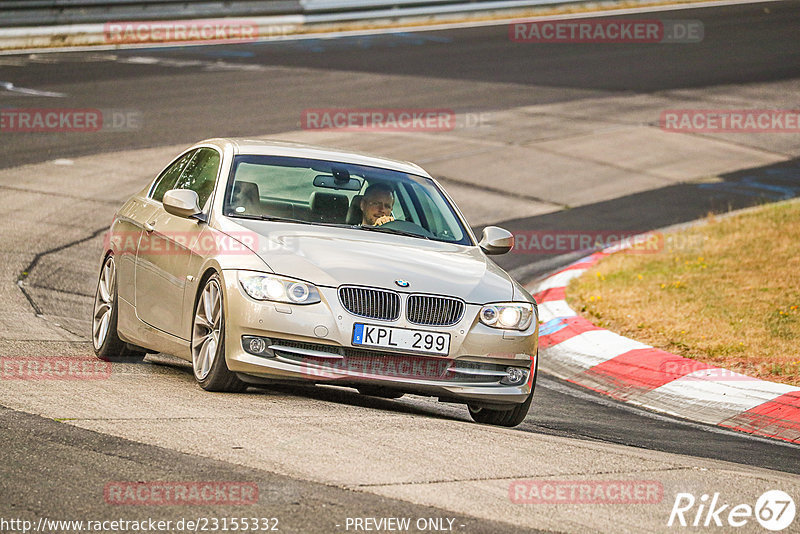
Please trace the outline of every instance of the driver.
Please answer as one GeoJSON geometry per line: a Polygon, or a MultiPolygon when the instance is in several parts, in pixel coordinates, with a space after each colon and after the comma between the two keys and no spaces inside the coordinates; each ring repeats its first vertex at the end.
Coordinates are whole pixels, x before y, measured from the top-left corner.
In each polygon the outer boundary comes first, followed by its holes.
{"type": "Polygon", "coordinates": [[[391,214],[395,200],[392,188],[388,185],[383,183],[374,183],[366,189],[360,202],[360,206],[362,211],[362,225],[378,226],[395,220],[391,214]]]}

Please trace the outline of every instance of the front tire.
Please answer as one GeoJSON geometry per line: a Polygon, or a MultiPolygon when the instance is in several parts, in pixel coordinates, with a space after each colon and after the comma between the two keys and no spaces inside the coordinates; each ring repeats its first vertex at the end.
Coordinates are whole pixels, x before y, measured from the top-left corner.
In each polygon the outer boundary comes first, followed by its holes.
{"type": "Polygon", "coordinates": [[[505,410],[491,409],[474,405],[468,405],[470,415],[474,421],[478,423],[509,427],[513,427],[518,425],[523,422],[527,415],[533,398],[533,393],[532,391],[524,402],[509,409],[505,410]]]}
{"type": "Polygon", "coordinates": [[[98,358],[105,361],[114,362],[136,363],[141,361],[145,356],[145,352],[126,343],[119,338],[117,330],[118,318],[117,285],[115,261],[113,255],[109,255],[103,263],[99,277],[93,309],[92,330],[92,340],[95,353],[98,358]]]}
{"type": "Polygon", "coordinates": [[[215,274],[207,279],[198,299],[194,314],[191,343],[193,372],[197,382],[204,390],[224,392],[241,392],[247,388],[247,384],[239,379],[235,374],[228,369],[225,359],[225,322],[223,300],[219,275],[215,274]]]}

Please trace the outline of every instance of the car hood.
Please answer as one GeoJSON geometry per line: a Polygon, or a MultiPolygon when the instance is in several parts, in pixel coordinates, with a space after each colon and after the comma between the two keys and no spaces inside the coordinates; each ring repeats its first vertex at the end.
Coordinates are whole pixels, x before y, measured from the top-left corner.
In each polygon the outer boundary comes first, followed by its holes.
{"type": "Polygon", "coordinates": [[[394,290],[457,296],[471,303],[481,303],[512,300],[515,286],[507,274],[484,255],[478,247],[458,245],[391,234],[346,228],[306,225],[268,221],[237,220],[238,225],[258,235],[258,245],[251,247],[275,273],[300,279],[322,286],[335,287],[346,284],[386,288],[394,290]],[[396,284],[397,279],[407,281],[410,285],[403,289],[396,284]]]}

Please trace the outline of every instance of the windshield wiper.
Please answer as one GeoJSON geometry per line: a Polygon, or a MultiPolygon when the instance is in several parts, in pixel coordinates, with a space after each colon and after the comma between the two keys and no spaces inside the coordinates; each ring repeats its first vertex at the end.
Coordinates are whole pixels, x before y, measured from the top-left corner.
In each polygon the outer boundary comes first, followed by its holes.
{"type": "Polygon", "coordinates": [[[264,215],[242,214],[229,214],[228,217],[277,222],[284,222],[301,224],[345,227],[345,225],[334,223],[329,223],[314,221],[310,221],[298,219],[274,216],[264,215]]]}
{"type": "Polygon", "coordinates": [[[241,218],[256,220],[287,222],[299,223],[306,224],[310,224],[309,222],[297,219],[288,218],[273,216],[265,215],[243,214],[237,214],[235,213],[227,215],[228,217],[241,218]]]}
{"type": "Polygon", "coordinates": [[[428,236],[400,230],[389,228],[385,228],[381,226],[362,226],[355,226],[355,228],[359,228],[363,230],[394,234],[430,240],[428,236]]]}

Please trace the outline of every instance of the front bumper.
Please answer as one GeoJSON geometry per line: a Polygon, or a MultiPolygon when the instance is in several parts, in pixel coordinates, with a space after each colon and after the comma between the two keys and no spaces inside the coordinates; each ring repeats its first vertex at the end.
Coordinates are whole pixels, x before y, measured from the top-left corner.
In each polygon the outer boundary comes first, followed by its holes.
{"type": "Polygon", "coordinates": [[[461,320],[451,327],[410,325],[404,318],[389,322],[362,318],[352,315],[341,306],[335,288],[319,287],[322,302],[305,306],[253,300],[240,288],[235,271],[223,271],[226,328],[225,349],[228,368],[251,382],[270,380],[297,380],[356,387],[367,385],[437,397],[443,400],[501,406],[523,403],[532,391],[535,378],[538,328],[537,320],[525,331],[505,331],[484,326],[476,317],[481,306],[468,304],[461,320]],[[450,333],[450,349],[447,356],[387,351],[379,348],[353,347],[351,340],[355,322],[450,333]],[[501,383],[509,366],[528,371],[523,381],[510,385],[501,383]],[[255,354],[249,347],[250,336],[264,338],[266,350],[255,354]]]}

